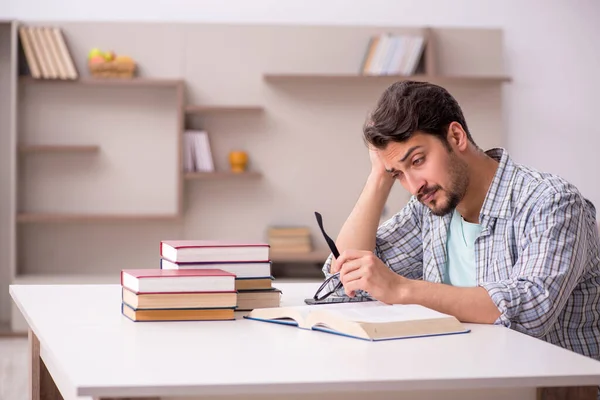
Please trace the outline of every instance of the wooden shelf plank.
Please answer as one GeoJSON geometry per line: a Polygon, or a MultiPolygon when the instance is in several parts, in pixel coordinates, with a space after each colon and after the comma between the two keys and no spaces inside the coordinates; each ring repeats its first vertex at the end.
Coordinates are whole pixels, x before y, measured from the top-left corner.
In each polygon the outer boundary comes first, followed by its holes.
{"type": "Polygon", "coordinates": [[[100,146],[94,145],[19,145],[19,153],[95,153],[100,150],[100,146]]]}
{"type": "Polygon", "coordinates": [[[123,215],[115,214],[75,214],[53,213],[19,213],[17,216],[17,223],[58,223],[81,222],[121,222],[166,221],[174,221],[180,218],[177,214],[156,215],[150,214],[121,214],[123,215]]]}
{"type": "Polygon", "coordinates": [[[81,85],[96,86],[121,86],[154,87],[177,87],[183,84],[183,79],[159,78],[147,78],[143,77],[127,79],[123,78],[93,78],[89,77],[72,80],[50,79],[37,79],[26,76],[21,76],[19,81],[26,84],[36,84],[40,83],[59,84],[81,85]]]}
{"type": "Polygon", "coordinates": [[[116,271],[112,273],[86,274],[74,273],[38,274],[22,274],[15,276],[12,283],[15,284],[116,284],[120,283],[120,273],[116,271]]]}
{"type": "Polygon", "coordinates": [[[253,179],[261,177],[263,175],[259,172],[251,171],[240,173],[236,173],[228,171],[217,171],[215,172],[194,172],[186,173],[184,176],[186,180],[207,180],[230,179],[253,179]]]}
{"type": "Polygon", "coordinates": [[[305,262],[324,263],[330,253],[326,251],[314,251],[307,253],[287,253],[282,252],[270,251],[270,257],[273,262],[305,262]]]}
{"type": "Polygon", "coordinates": [[[263,75],[263,79],[270,82],[323,81],[391,81],[408,80],[452,83],[499,83],[510,82],[511,78],[504,76],[444,76],[418,75],[407,76],[401,75],[371,75],[349,74],[278,74],[271,73],[263,75]]]}
{"type": "Polygon", "coordinates": [[[188,105],[185,109],[186,114],[206,114],[229,113],[259,113],[264,111],[264,108],[262,106],[254,105],[188,105]]]}

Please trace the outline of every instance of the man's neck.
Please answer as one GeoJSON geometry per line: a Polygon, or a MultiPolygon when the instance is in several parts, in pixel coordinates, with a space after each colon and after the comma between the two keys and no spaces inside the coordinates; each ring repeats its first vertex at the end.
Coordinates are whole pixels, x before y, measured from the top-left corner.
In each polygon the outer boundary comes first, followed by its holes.
{"type": "Polygon", "coordinates": [[[479,215],[488,191],[497,170],[499,163],[494,159],[479,150],[471,156],[472,158],[469,162],[470,167],[469,170],[470,177],[468,187],[464,197],[457,207],[457,210],[466,222],[479,223],[479,215]]]}

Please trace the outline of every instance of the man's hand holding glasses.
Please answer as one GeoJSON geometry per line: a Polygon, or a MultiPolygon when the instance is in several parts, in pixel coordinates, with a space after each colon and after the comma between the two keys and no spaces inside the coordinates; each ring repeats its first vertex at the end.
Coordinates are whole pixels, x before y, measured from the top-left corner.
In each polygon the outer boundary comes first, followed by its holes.
{"type": "Polygon", "coordinates": [[[330,296],[343,287],[346,294],[350,297],[354,297],[357,291],[361,290],[366,292],[374,298],[388,304],[401,303],[406,291],[406,287],[410,280],[403,277],[390,270],[373,252],[361,250],[348,250],[340,254],[334,242],[326,233],[323,227],[322,217],[319,213],[315,212],[318,224],[334,256],[330,266],[331,276],[326,279],[314,295],[314,300],[320,301],[330,296]],[[333,280],[340,279],[336,286],[322,294],[323,290],[329,286],[333,280]]]}

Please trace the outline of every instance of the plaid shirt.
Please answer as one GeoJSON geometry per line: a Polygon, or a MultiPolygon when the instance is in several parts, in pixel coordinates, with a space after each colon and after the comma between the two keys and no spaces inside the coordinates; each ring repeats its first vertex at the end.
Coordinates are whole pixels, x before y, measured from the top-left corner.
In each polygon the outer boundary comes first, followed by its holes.
{"type": "MultiPolygon", "coordinates": [[[[594,206],[581,195],[575,187],[558,177],[513,163],[504,149],[492,149],[486,153],[500,162],[480,212],[481,233],[475,243],[475,250],[477,285],[485,288],[501,313],[495,324],[500,324],[590,357],[600,360],[600,262],[599,239],[594,206]]],[[[447,234],[452,215],[437,217],[413,197],[403,209],[379,227],[377,233],[375,254],[395,272],[409,278],[442,283],[447,261],[447,234]]],[[[331,254],[322,268],[328,278],[331,254]]],[[[330,288],[338,282],[337,278],[332,281],[330,288]]],[[[342,288],[337,295],[344,295],[342,288]]]]}

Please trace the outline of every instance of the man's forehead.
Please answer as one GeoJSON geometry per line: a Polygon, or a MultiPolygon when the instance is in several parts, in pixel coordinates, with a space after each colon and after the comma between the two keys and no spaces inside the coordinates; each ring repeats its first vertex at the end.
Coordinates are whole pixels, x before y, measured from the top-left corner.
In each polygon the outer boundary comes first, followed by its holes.
{"type": "Polygon", "coordinates": [[[402,157],[411,149],[415,147],[425,148],[429,142],[427,136],[431,135],[415,135],[408,140],[404,142],[390,142],[385,149],[381,150],[381,154],[385,157],[392,157],[400,159],[402,157]]]}

